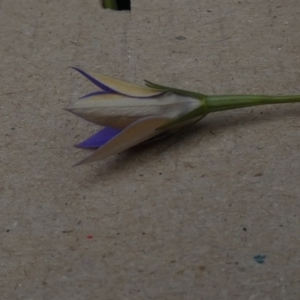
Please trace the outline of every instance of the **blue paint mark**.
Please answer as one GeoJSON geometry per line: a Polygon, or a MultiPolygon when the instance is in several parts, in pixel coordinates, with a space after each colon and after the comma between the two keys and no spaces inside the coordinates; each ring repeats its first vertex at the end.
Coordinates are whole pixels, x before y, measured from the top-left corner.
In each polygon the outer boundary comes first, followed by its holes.
{"type": "Polygon", "coordinates": [[[260,264],[263,264],[265,261],[266,255],[262,255],[258,254],[259,255],[256,255],[253,257],[256,262],[260,264]]]}

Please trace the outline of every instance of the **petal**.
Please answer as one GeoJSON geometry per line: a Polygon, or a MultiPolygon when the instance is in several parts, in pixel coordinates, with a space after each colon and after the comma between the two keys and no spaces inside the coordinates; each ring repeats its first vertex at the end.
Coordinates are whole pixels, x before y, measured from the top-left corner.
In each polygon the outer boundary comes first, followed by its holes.
{"type": "Polygon", "coordinates": [[[108,94],[107,92],[103,91],[95,91],[97,92],[92,92],[79,98],[80,99],[82,99],[87,98],[92,96],[101,95],[108,94]]]}
{"type": "Polygon", "coordinates": [[[105,127],[105,128],[101,130],[84,141],[76,145],[75,146],[79,148],[98,148],[102,146],[122,131],[120,130],[108,127],[105,127]]]}
{"type": "Polygon", "coordinates": [[[108,93],[114,93],[115,91],[111,89],[107,86],[101,82],[100,82],[90,74],[76,67],[72,67],[72,68],[80,73],[84,76],[94,84],[100,88],[104,91],[108,93]]]}
{"type": "Polygon", "coordinates": [[[145,99],[133,98],[118,94],[108,94],[98,95],[82,99],[73,103],[65,109],[86,120],[106,127],[110,127],[118,129],[123,129],[139,119],[150,117],[157,117],[176,118],[189,112],[199,107],[201,103],[199,100],[169,93],[167,93],[158,97],[145,99]]]}
{"type": "Polygon", "coordinates": [[[115,92],[129,96],[134,97],[151,97],[159,95],[165,92],[164,90],[160,90],[147,87],[143,87],[134,84],[119,80],[106,76],[92,72],[87,72],[78,68],[72,67],[79,72],[93,83],[99,87],[103,90],[109,93],[115,93],[115,92]]]}
{"type": "Polygon", "coordinates": [[[164,124],[170,120],[167,118],[154,117],[150,117],[139,120],[128,127],[105,144],[97,150],[91,155],[79,162],[75,166],[96,161],[101,160],[109,156],[116,154],[132,147],[153,137],[161,133],[162,132],[156,129],[164,124]]]}
{"type": "Polygon", "coordinates": [[[70,106],[64,109],[88,121],[102,126],[109,127],[117,129],[123,129],[125,128],[146,114],[148,115],[145,108],[143,112],[138,107],[133,105],[138,104],[140,100],[137,98],[129,98],[123,95],[117,94],[104,94],[102,95],[94,96],[87,98],[81,99],[75,102],[70,104],[70,106]]]}

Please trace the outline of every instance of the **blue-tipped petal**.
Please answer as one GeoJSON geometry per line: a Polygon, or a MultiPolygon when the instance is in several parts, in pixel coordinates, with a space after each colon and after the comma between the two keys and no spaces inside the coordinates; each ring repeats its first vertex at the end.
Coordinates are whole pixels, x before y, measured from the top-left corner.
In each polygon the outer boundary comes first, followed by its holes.
{"type": "Polygon", "coordinates": [[[72,67],[84,76],[93,83],[108,93],[116,93],[131,97],[140,98],[146,98],[153,97],[161,95],[166,92],[165,90],[149,88],[150,87],[145,87],[126,82],[121,80],[115,79],[111,77],[96,73],[92,72],[87,72],[83,70],[76,67],[72,67]]]}
{"type": "Polygon", "coordinates": [[[72,68],[80,73],[84,76],[94,84],[100,88],[104,91],[108,93],[115,93],[115,91],[102,83],[101,82],[97,80],[86,72],[76,67],[72,67],[72,68]]]}
{"type": "Polygon", "coordinates": [[[105,128],[101,130],[84,141],[76,145],[75,146],[79,148],[98,148],[102,146],[109,141],[123,130],[119,129],[115,129],[110,127],[105,127],[105,128]]]}
{"type": "Polygon", "coordinates": [[[126,128],[109,141],[99,148],[91,155],[79,162],[75,166],[103,159],[114,154],[116,154],[130,148],[147,140],[153,137],[159,135],[160,131],[156,129],[171,119],[163,117],[146,117],[148,118],[141,119],[126,128]]]}

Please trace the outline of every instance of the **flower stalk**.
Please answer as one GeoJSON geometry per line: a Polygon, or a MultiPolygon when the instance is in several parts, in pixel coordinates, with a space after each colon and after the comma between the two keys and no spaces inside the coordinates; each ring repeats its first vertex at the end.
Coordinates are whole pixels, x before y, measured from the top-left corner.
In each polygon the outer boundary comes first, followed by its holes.
{"type": "Polygon", "coordinates": [[[291,103],[300,102],[300,95],[290,96],[276,96],[254,95],[219,95],[217,96],[207,96],[205,100],[208,113],[209,112],[213,112],[233,109],[240,108],[256,106],[261,105],[274,104],[291,103]]]}

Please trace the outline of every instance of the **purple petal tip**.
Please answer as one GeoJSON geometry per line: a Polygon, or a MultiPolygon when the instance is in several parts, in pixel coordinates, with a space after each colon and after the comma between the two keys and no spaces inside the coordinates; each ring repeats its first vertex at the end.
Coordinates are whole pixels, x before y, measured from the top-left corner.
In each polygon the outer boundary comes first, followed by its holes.
{"type": "Polygon", "coordinates": [[[105,128],[101,130],[84,141],[76,145],[75,146],[79,148],[98,148],[102,146],[118,134],[123,130],[111,128],[109,127],[105,127],[105,128]]]}
{"type": "Polygon", "coordinates": [[[83,70],[80,70],[82,69],[75,67],[73,67],[71,68],[77,71],[89,80],[94,84],[100,88],[104,91],[108,93],[115,93],[115,91],[104,84],[93,77],[83,70]]]}

